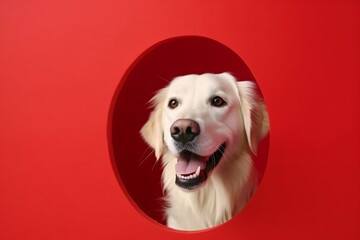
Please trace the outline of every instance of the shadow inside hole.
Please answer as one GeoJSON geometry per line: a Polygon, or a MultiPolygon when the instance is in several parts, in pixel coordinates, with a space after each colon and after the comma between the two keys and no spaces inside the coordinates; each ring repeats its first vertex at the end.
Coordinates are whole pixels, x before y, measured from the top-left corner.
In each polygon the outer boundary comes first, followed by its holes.
{"type": "MultiPolygon", "coordinates": [[[[109,148],[114,170],[123,189],[127,193],[130,200],[134,205],[149,217],[157,222],[165,225],[165,219],[163,215],[163,205],[162,199],[163,193],[161,183],[161,161],[156,162],[154,154],[141,137],[139,131],[148,118],[151,111],[147,103],[159,89],[165,87],[175,76],[190,74],[215,73],[229,72],[239,80],[256,80],[249,69],[239,56],[229,48],[218,42],[208,38],[195,36],[188,36],[168,39],[151,47],[135,60],[123,77],[114,95],[109,113],[108,136],[109,148]]],[[[269,136],[259,146],[258,158],[254,158],[254,164],[261,179],[265,170],[269,145],[269,136]]]]}

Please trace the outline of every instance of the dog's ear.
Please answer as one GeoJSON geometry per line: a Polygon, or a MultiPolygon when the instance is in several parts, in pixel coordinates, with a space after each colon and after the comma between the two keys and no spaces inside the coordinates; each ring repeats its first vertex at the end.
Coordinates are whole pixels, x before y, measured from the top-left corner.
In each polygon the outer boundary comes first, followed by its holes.
{"type": "Polygon", "coordinates": [[[241,81],[237,83],[238,90],[240,97],[241,112],[243,116],[245,130],[250,148],[252,152],[256,155],[257,153],[258,146],[262,139],[268,134],[269,130],[269,122],[267,110],[263,99],[259,97],[257,86],[254,82],[248,81],[241,81]]]}
{"type": "Polygon", "coordinates": [[[163,106],[162,106],[166,96],[167,90],[168,89],[164,88],[157,92],[157,94],[149,101],[154,109],[151,113],[149,118],[140,131],[141,134],[144,139],[155,151],[155,155],[157,160],[161,157],[164,149],[164,144],[163,135],[162,122],[163,106]]]}

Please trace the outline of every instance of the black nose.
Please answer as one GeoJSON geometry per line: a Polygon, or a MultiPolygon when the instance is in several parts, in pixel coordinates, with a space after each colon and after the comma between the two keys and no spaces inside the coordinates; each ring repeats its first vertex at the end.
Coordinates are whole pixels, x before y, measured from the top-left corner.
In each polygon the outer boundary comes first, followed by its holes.
{"type": "Polygon", "coordinates": [[[191,142],[200,132],[200,128],[197,122],[194,121],[189,119],[178,119],[178,120],[174,122],[170,128],[170,132],[172,137],[175,141],[184,143],[191,142]]]}

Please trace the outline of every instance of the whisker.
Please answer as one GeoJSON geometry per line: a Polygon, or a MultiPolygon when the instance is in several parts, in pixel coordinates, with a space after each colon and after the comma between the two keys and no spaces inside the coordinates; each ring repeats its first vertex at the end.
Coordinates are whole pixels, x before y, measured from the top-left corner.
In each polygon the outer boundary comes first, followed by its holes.
{"type": "Polygon", "coordinates": [[[145,154],[148,150],[149,149],[151,148],[148,146],[143,153],[140,158],[139,163],[138,161],[138,166],[141,166],[152,154],[153,152],[154,154],[154,150],[151,150],[149,154],[144,158],[143,158],[145,154]]]}
{"type": "Polygon", "coordinates": [[[223,145],[219,147],[218,150],[221,154],[224,154],[225,153],[224,149],[225,151],[225,147],[223,145]]]}
{"type": "Polygon", "coordinates": [[[224,154],[224,149],[220,148],[217,150],[222,154],[224,154]]]}
{"type": "MultiPolygon", "coordinates": [[[[154,162],[154,163],[152,167],[152,171],[154,171],[154,169],[157,163],[159,162],[163,162],[158,159],[154,162]]],[[[164,146],[163,145],[160,152],[165,152],[163,151],[167,148],[164,146]]]]}
{"type": "Polygon", "coordinates": [[[172,81],[168,79],[167,80],[164,76],[163,78],[162,76],[158,74],[154,74],[156,77],[166,82],[166,83],[170,83],[172,81]]]}
{"type": "Polygon", "coordinates": [[[155,166],[159,163],[157,162],[161,162],[159,161],[155,161],[152,167],[151,171],[154,171],[155,166]]]}

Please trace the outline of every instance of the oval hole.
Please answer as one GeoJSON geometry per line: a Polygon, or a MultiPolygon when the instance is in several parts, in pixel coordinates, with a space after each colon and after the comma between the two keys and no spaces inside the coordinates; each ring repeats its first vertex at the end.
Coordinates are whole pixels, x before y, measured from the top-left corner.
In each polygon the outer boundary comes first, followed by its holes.
{"type": "MultiPolygon", "coordinates": [[[[196,36],[186,36],[168,39],[160,42],[151,47],[138,57],[128,69],[121,80],[114,94],[109,114],[108,133],[109,148],[114,170],[122,187],[129,199],[137,209],[156,222],[165,225],[165,222],[162,197],[163,193],[161,181],[161,161],[156,162],[154,154],[141,137],[139,131],[147,120],[151,111],[148,102],[160,88],[164,87],[176,76],[191,74],[214,73],[230,72],[239,80],[249,80],[257,82],[244,61],[233,50],[218,42],[208,38],[196,36]]],[[[269,137],[266,137],[260,146],[257,158],[253,157],[254,163],[261,179],[265,170],[269,146],[269,137]]]]}

